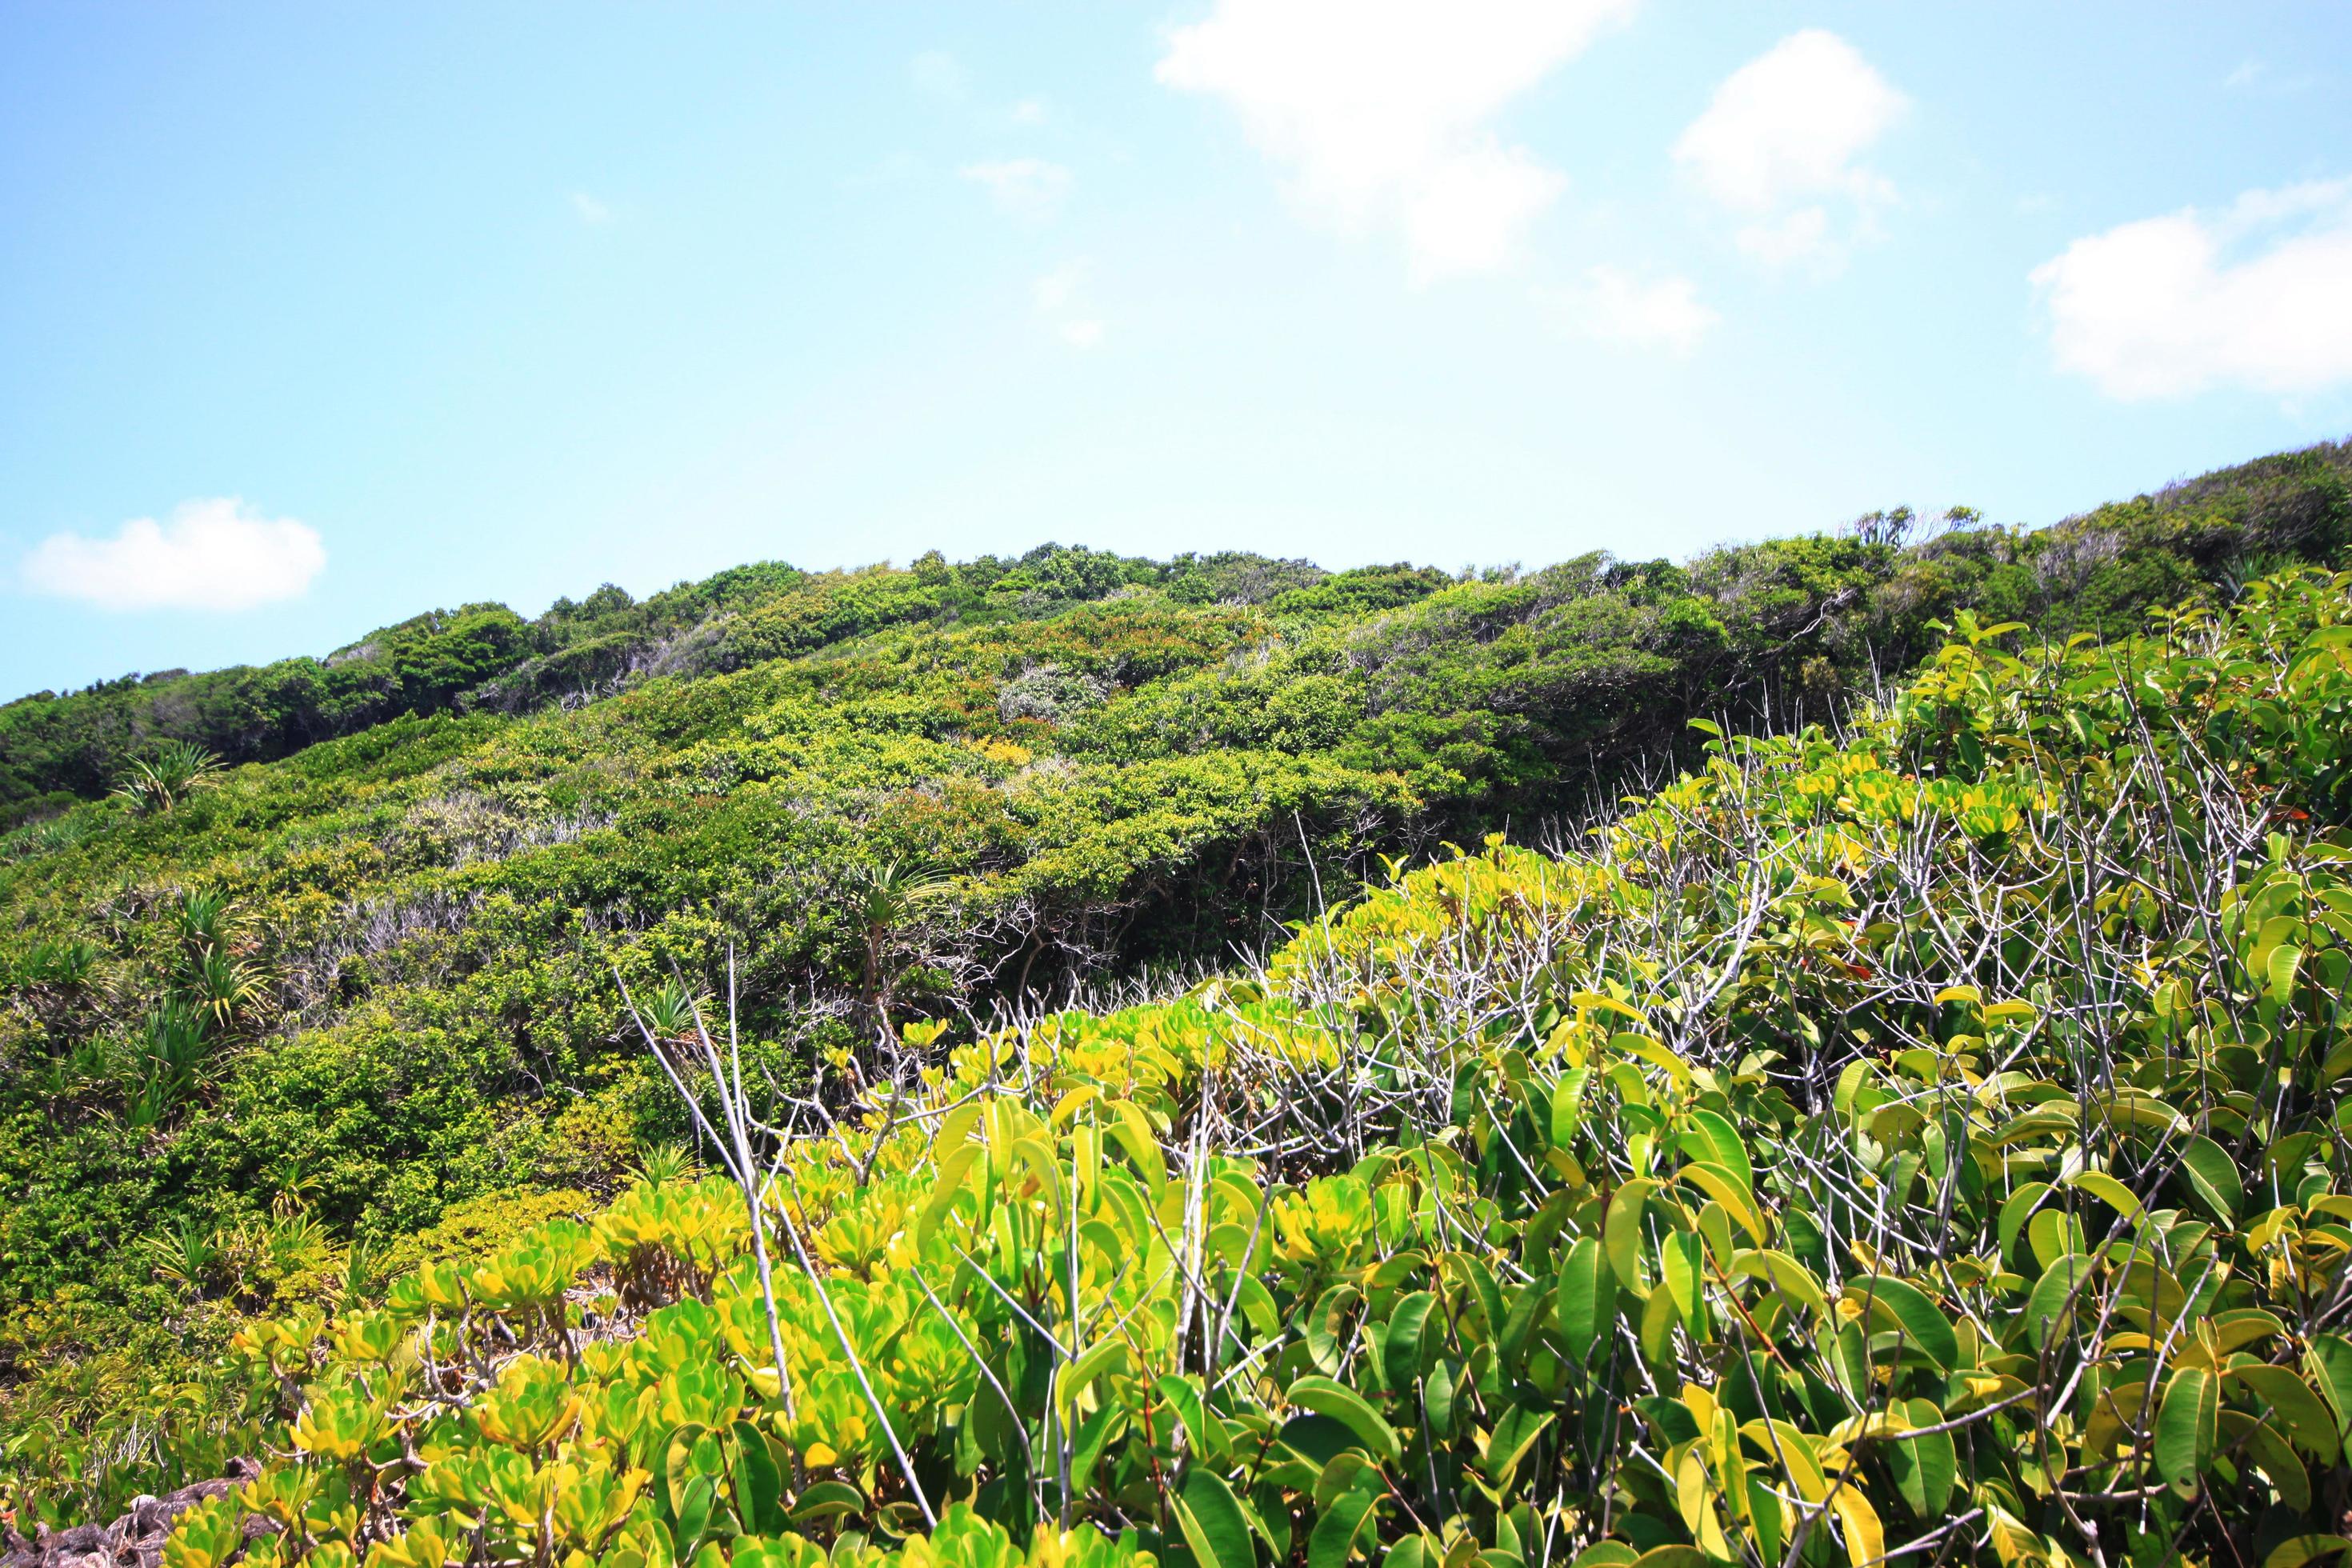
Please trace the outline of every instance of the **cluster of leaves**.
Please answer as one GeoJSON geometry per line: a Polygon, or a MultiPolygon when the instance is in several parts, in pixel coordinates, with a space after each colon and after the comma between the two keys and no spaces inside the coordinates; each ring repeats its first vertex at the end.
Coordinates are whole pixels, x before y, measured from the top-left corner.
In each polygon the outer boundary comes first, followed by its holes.
{"type": "Polygon", "coordinates": [[[833,1115],[801,1097],[782,1126],[719,1093],[740,1181],[643,1183],[592,1223],[541,1226],[475,1265],[421,1268],[372,1303],[300,1312],[245,1330],[232,1356],[265,1473],[174,1532],[174,1568],[268,1563],[1004,1564],[1601,1565],[2256,1563],[2288,1568],[2352,1550],[2335,1531],[2352,1492],[2352,1116],[2338,1111],[2352,1037],[2352,574],[2260,581],[2226,616],[2191,609],[2131,642],[2013,652],[1973,616],[1916,680],[1847,731],[1713,743],[1703,764],[1558,857],[1489,841],[1309,923],[1263,970],[1120,1012],[1062,1012],[939,1053],[937,1026],[908,1027],[898,1074],[833,1115]]]}

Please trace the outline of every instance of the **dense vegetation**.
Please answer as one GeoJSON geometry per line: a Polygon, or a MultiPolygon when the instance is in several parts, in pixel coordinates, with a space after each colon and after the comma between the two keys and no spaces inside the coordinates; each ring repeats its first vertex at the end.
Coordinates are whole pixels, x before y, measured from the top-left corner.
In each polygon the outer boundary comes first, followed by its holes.
{"type": "MultiPolygon", "coordinates": [[[[401,716],[521,710],[592,699],[651,678],[734,669],[902,625],[946,626],[1039,618],[1078,605],[1143,593],[1179,605],[1262,605],[1279,616],[1331,617],[1393,608],[1444,584],[1439,574],[1404,570],[1329,575],[1305,563],[1235,554],[1153,562],[1049,545],[1016,561],[990,557],[951,566],[932,554],[904,573],[807,574],[777,563],[740,568],[636,602],[611,585],[529,621],[493,603],[417,616],[327,656],[201,674],[131,675],[62,697],[43,693],[0,707],[0,826],[105,794],[125,765],[163,739],[187,741],[234,763],[270,759],[401,716]]],[[[1932,646],[1925,626],[1960,603],[2052,631],[2130,632],[2144,607],[2233,584],[2290,562],[2331,560],[2352,538],[2352,449],[2336,443],[2247,463],[2038,531],[1966,526],[1930,540],[1907,510],[1865,518],[1836,548],[1810,549],[1795,542],[1717,552],[1688,566],[1586,561],[1569,578],[1575,591],[1616,601],[1580,629],[1690,694],[1755,703],[1776,692],[1783,705],[1875,671],[1900,673],[1932,646]]],[[[1620,738],[1622,757],[1675,732],[1673,722],[1620,738]]]]}
{"type": "MultiPolygon", "coordinates": [[[[2351,805],[2341,765],[2343,582],[2246,574],[2344,548],[2345,453],[2276,458],[2034,534],[1966,527],[1912,542],[1903,516],[1665,567],[1587,560],[1530,574],[1339,574],[1235,558],[1164,567],[1083,553],[820,577],[771,571],[719,610],[654,611],[609,595],[614,694],[574,705],[530,665],[274,762],[72,807],[0,839],[6,1015],[0,1026],[0,1427],[17,1507],[61,1520],[260,1447],[299,1454],[247,1500],[299,1526],[255,1552],[524,1558],[877,1554],[937,1514],[912,1554],[1345,1560],[1350,1552],[1538,1559],[1659,1549],[1870,1562],[1908,1521],[1944,1555],[2115,1556],[2131,1530],[2241,1555],[2323,1526],[2342,1504],[2332,1195],[2344,895],[2326,868],[2351,805]],[[1380,861],[1591,805],[1705,713],[1786,731],[1881,679],[1897,693],[1845,733],[1725,745],[1572,857],[1496,847],[1389,882],[1380,861]],[[725,1126],[696,1028],[733,1003],[754,1109],[836,1135],[787,1142],[761,1211],[777,1276],[772,1337],[742,1201],[664,1149],[698,1137],[666,1068],[725,1126]],[[2056,645],[1979,631],[1996,614],[2114,637],[2181,598],[2240,606],[2168,618],[2150,639],[2056,645]],[[1260,972],[1245,960],[1329,901],[1260,972]]],[[[236,1548],[227,1505],[184,1528],[190,1568],[236,1548]]]]}

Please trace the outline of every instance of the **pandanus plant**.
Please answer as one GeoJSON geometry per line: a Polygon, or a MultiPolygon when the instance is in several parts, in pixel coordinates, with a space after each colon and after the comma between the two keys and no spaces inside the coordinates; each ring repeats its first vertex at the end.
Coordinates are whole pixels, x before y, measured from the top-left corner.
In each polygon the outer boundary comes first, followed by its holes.
{"type": "Polygon", "coordinates": [[[158,1125],[195,1089],[206,1057],[209,1014],[175,996],[149,1013],[136,1052],[141,1073],[128,1106],[130,1124],[142,1129],[158,1125]]]}
{"type": "Polygon", "coordinates": [[[184,992],[217,1031],[228,1032],[239,1016],[257,1006],[265,994],[260,974],[242,955],[250,944],[242,940],[245,923],[234,901],[217,889],[194,889],[181,893],[175,910],[182,952],[180,963],[184,992]]]}
{"type": "Polygon", "coordinates": [[[871,1027],[887,1041],[898,978],[887,963],[892,934],[911,921],[922,905],[946,893],[953,884],[950,877],[933,868],[894,861],[860,869],[855,881],[853,911],[863,945],[862,999],[871,1027]]]}
{"type": "Polygon", "coordinates": [[[118,779],[114,795],[125,799],[139,815],[152,815],[170,811],[195,793],[215,784],[222,768],[217,755],[190,741],[172,740],[162,742],[150,757],[131,760],[118,779]]]}
{"type": "Polygon", "coordinates": [[[674,977],[657,988],[636,999],[636,1013],[643,1025],[659,1043],[672,1045],[695,1043],[698,1033],[698,1014],[701,1000],[674,977]]]}

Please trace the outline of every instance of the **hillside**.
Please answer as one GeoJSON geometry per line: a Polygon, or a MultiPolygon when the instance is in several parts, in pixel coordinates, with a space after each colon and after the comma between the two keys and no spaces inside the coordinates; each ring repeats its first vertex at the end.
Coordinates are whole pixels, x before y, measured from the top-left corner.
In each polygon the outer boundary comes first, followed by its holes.
{"type": "MultiPolygon", "coordinates": [[[[268,760],[402,716],[519,711],[591,700],[651,679],[727,671],[844,643],[887,627],[962,626],[1047,618],[1078,605],[1145,594],[1179,605],[1262,606],[1278,617],[1329,618],[1409,604],[1449,581],[1429,570],[1327,574],[1308,563],[1236,553],[1156,562],[1047,545],[1015,561],[989,557],[951,566],[933,553],[905,573],[806,574],[778,563],[739,568],[635,602],[611,585],[529,621],[496,603],[433,611],[374,632],[326,657],[205,673],[135,674],[63,696],[44,692],[0,706],[0,827],[106,794],[128,763],[166,739],[196,743],[232,763],[268,760]]],[[[1843,550],[1810,551],[1786,544],[1715,552],[1687,566],[1590,560],[1552,593],[1625,601],[1587,630],[1685,665],[1682,691],[1747,699],[1792,683],[1848,682],[1872,663],[1899,672],[1925,651],[1924,623],[1963,604],[2052,631],[2131,632],[2141,611],[2294,561],[2328,561],[2352,539],[2352,447],[2337,442],[2227,468],[2036,531],[1969,525],[1938,537],[1905,510],[1861,520],[1843,550]],[[1626,609],[1659,609],[1677,637],[1627,624],[1626,609]],[[1727,655],[1736,669],[1710,667],[1706,653],[1727,655]]],[[[1653,743],[1674,725],[1624,741],[1653,743]]]]}
{"type": "MultiPolygon", "coordinates": [[[[263,1475],[180,1518],[166,1562],[220,1565],[264,1522],[246,1562],[791,1564],[1432,1563],[1873,1564],[1908,1554],[1991,1563],[2307,1562],[2336,1552],[2352,1425],[2350,1159],[2333,1087],[2350,1070],[2352,574],[2257,583],[2232,616],[2181,616],[2147,640],[2012,658],[1972,623],[1909,688],[1846,732],[1731,743],[1568,857],[1492,845],[1414,872],[1302,932],[1264,967],[1122,1011],[1045,1016],[929,1057],[933,1031],[910,1026],[896,1072],[732,1183],[650,1175],[591,1220],[535,1225],[479,1260],[437,1264],[243,1331],[231,1355],[263,1475]]],[[[670,1020],[723,1139],[742,1083],[717,1037],[670,1020]]]]}
{"type": "Polygon", "coordinates": [[[1078,552],[840,575],[751,568],[633,605],[613,590],[528,624],[492,605],[406,623],[334,659],[109,687],[0,709],[0,755],[26,822],[0,841],[0,1432],[17,1508],[62,1521],[289,1443],[311,1457],[261,1485],[322,1552],[420,1561],[466,1532],[493,1559],[731,1552],[872,1552],[951,1499],[972,1510],[909,1553],[1109,1552],[1336,1563],[1428,1529],[1425,1552],[1551,1559],[1563,1546],[1837,1558],[1967,1471],[1970,1531],[2022,1531],[2024,1555],[2082,1555],[2053,1524],[2092,1468],[2160,1466],[2138,1509],[2236,1542],[2322,1513],[2342,1431],[2237,1427],[2248,1394],[2300,1412],[2281,1379],[2230,1362],[2333,1365],[2328,1068],[2343,985],[2330,862],[2346,820],[2339,582],[2261,573],[2340,557],[2352,525],[2343,447],[2273,458],[2036,532],[1874,519],[1840,536],[1726,549],[1683,566],[1586,559],[1531,574],[1336,573],[1245,557],[1142,563],[1078,552]],[[697,1071],[690,1000],[735,1003],[746,1073],[843,1133],[788,1145],[791,1180],[766,1194],[780,1258],[789,1409],[743,1251],[742,1201],[679,1168],[700,1139],[659,1064],[697,1071]],[[2031,1476],[2011,1461],[2028,1398],[2095,1418],[2126,1367],[2172,1379],[2187,1301],[2230,1322],[2175,1436],[2123,1460],[2074,1428],[2031,1476]],[[167,805],[89,798],[165,737],[252,758],[167,805]],[[1681,761],[1698,765],[1571,857],[1449,851],[1506,826],[1524,844],[1681,761]],[[490,1524],[471,1488],[542,1485],[561,1464],[580,1526],[490,1524]],[[2115,1304],[2017,1339],[2008,1321],[2061,1262],[2115,1304]],[[1813,1463],[1756,1480],[1753,1423],[1768,1455],[1790,1428],[1813,1463]],[[1702,719],[1790,738],[1703,746],[1702,719]],[[618,988],[669,1045],[648,1052],[618,988]]]}

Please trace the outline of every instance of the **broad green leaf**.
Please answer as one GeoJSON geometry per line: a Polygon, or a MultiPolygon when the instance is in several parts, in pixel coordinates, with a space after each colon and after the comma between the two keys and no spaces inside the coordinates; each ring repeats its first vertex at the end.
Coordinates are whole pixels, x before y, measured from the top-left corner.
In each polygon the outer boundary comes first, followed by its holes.
{"type": "Polygon", "coordinates": [[[1686,1113],[1693,1131],[1705,1144],[1705,1152],[1693,1151],[1686,1139],[1684,1151],[1690,1156],[1720,1166],[1738,1180],[1744,1190],[1752,1194],[1754,1183],[1752,1165],[1744,1144],[1730,1120],[1713,1110],[1698,1107],[1686,1113]]]}
{"type": "Polygon", "coordinates": [[[940,1174],[919,1218],[916,1229],[919,1241],[927,1240],[933,1235],[963,1189],[967,1175],[973,1164],[985,1154],[985,1146],[975,1142],[965,1144],[948,1155],[940,1164],[940,1174]]]}
{"type": "Polygon", "coordinates": [[[1108,1130],[1129,1155],[1155,1201],[1163,1191],[1167,1181],[1165,1159],[1157,1138],[1141,1109],[1132,1100],[1122,1099],[1110,1102],[1117,1118],[1108,1130]]]}
{"type": "MultiPolygon", "coordinates": [[[[1906,1505],[1921,1520],[1935,1521],[1943,1515],[1958,1476],[1958,1454],[1951,1432],[1935,1432],[1923,1436],[1896,1437],[1884,1451],[1906,1505]]],[[[1916,1398],[1909,1403],[1908,1415],[1913,1426],[1931,1426],[1940,1424],[1943,1415],[1930,1401],[1916,1398]]]]}
{"type": "Polygon", "coordinates": [[[2237,1382],[2270,1410],[2273,1424],[2284,1436],[2324,1464],[2334,1462],[2340,1449],[2340,1439],[2335,1416],[2291,1367],[2261,1364],[2232,1367],[2224,1372],[2223,1382],[2237,1382]]]}
{"type": "Polygon", "coordinates": [[[1571,1361],[1581,1365],[1609,1324],[1614,1321],[1616,1287],[1613,1274],[1600,1244],[1590,1236],[1580,1238],[1570,1247],[1562,1262],[1558,1289],[1557,1314],[1560,1332],[1571,1361]]]}
{"type": "Polygon", "coordinates": [[[1676,1310],[1685,1323],[1696,1324],[1703,1286],[1701,1240],[1696,1235],[1676,1232],[1664,1237],[1660,1247],[1661,1280],[1674,1300],[1676,1310]]]}
{"type": "Polygon", "coordinates": [[[835,1516],[864,1513],[868,1506],[866,1498],[857,1489],[844,1481],[828,1479],[813,1483],[798,1494],[791,1506],[790,1518],[795,1521],[814,1521],[835,1516]]]}
{"type": "Polygon", "coordinates": [[[718,1469],[716,1444],[709,1446],[708,1463],[703,1462],[705,1456],[698,1451],[708,1432],[701,1426],[689,1422],[672,1429],[663,1450],[665,1487],[669,1505],[674,1515],[683,1509],[688,1488],[698,1474],[714,1472],[718,1469]]]}
{"type": "Polygon", "coordinates": [[[1056,1375],[1057,1395],[1061,1407],[1066,1411],[1071,1408],[1078,1394],[1100,1374],[1124,1363],[1128,1353],[1126,1342],[1116,1339],[1105,1339],[1090,1348],[1074,1363],[1067,1363],[1056,1375]]]}
{"type": "Polygon", "coordinates": [[[2291,1538],[2279,1544],[2264,1558],[2263,1568],[2305,1568],[2309,1564],[2352,1550],[2352,1542],[2335,1534],[2307,1534],[2291,1538]]]}
{"type": "Polygon", "coordinates": [[[1879,1516],[1857,1486],[1849,1484],[1833,1489],[1830,1502],[1843,1532],[1852,1568],[1874,1568],[1885,1555],[1885,1533],[1879,1516]]]}
{"type": "Polygon", "coordinates": [[[786,1522],[782,1502],[785,1476],[762,1433],[749,1421],[737,1421],[732,1429],[735,1451],[734,1475],[735,1509],[746,1532],[781,1532],[786,1522]]]}
{"type": "Polygon", "coordinates": [[[1336,1500],[1318,1520],[1308,1540],[1307,1568],[1344,1568],[1372,1506],[1373,1499],[1361,1490],[1349,1490],[1336,1500]]]}
{"type": "Polygon", "coordinates": [[[2136,1218],[2143,1210],[2139,1199],[2124,1184],[2106,1173],[2094,1170],[2085,1170],[2075,1173],[2070,1184],[2087,1193],[2114,1208],[2126,1220],[2136,1218]]]}
{"type": "Polygon", "coordinates": [[[1737,1179],[1737,1173],[1713,1163],[1692,1163],[1677,1173],[1677,1179],[1692,1184],[1717,1201],[1759,1247],[1769,1242],[1769,1230],[1760,1210],[1756,1206],[1750,1188],[1737,1179]]]}
{"type": "Polygon", "coordinates": [[[2054,1189],[2048,1182],[2032,1181],[2021,1184],[2003,1203],[1997,1220],[1996,1229],[2000,1253],[2011,1268],[2022,1272],[2025,1265],[2019,1253],[2018,1237],[2033,1214],[2039,1202],[2054,1189]]]}
{"type": "Polygon", "coordinates": [[[1172,1500],[1181,1532],[1200,1568],[1255,1568],[1255,1554],[1247,1521],[1226,1481],[1204,1466],[1195,1465],[1186,1476],[1181,1494],[1172,1500]]]}
{"type": "Polygon", "coordinates": [[[1644,1304],[1637,1333],[1643,1354],[1652,1365],[1667,1365],[1672,1360],[1672,1331],[1681,1321],[1669,1290],[1654,1290],[1644,1304]]]}
{"type": "Polygon", "coordinates": [[[1643,1209],[1650,1195],[1659,1190],[1660,1183],[1644,1177],[1626,1182],[1612,1197],[1604,1216],[1603,1239],[1608,1262],[1620,1285],[1646,1300],[1651,1289],[1643,1264],[1643,1209]]]}
{"type": "Polygon", "coordinates": [[[2311,1499],[2308,1471],[2287,1441],[2272,1425],[2238,1411],[2225,1409],[2220,1413],[2221,1445],[2228,1449],[2242,1443],[2246,1453],[2272,1484],[2284,1505],[2299,1513],[2309,1509],[2311,1499]]]}
{"type": "Polygon", "coordinates": [[[2234,1163],[2219,1144],[2200,1134],[2190,1136],[2181,1152],[2181,1173],[2192,1194],[2217,1218],[2226,1222],[2233,1219],[2243,1201],[2242,1184],[2234,1163]]]}
{"type": "Polygon", "coordinates": [[[1196,1456],[1207,1463],[1220,1463],[1226,1458],[1228,1445],[1223,1419],[1208,1408],[1195,1380],[1171,1373],[1160,1376],[1153,1386],[1183,1426],[1196,1456]]]}
{"type": "Polygon", "coordinates": [[[718,1494],[718,1485],[714,1476],[698,1473],[691,1475],[677,1500],[675,1509],[676,1536],[681,1554],[699,1542],[710,1525],[718,1494]]]}
{"type": "Polygon", "coordinates": [[[1342,1364],[1344,1347],[1341,1338],[1349,1314],[1361,1300],[1360,1292],[1352,1285],[1336,1285],[1327,1291],[1306,1318],[1305,1337],[1309,1353],[1318,1366],[1335,1373],[1342,1364]]]}
{"type": "Polygon", "coordinates": [[[1279,1430],[1279,1441],[1313,1463],[1318,1470],[1343,1451],[1352,1448],[1358,1440],[1354,1432],[1346,1425],[1327,1415],[1311,1413],[1291,1416],[1279,1430]]]}
{"type": "Polygon", "coordinates": [[[2311,1337],[2305,1354],[2305,1369],[2312,1384],[2334,1412],[2339,1447],[2352,1435],[2352,1342],[2338,1335],[2321,1333],[2311,1337]]]}
{"type": "Polygon", "coordinates": [[[1538,1414],[1516,1404],[1507,1408],[1496,1420],[1485,1460],[1486,1471],[1498,1486],[1507,1487],[1520,1462],[1554,1419],[1551,1412],[1538,1414]]]}
{"type": "MultiPolygon", "coordinates": [[[[1634,1568],[1723,1568],[1720,1564],[1695,1546],[1681,1544],[1668,1544],[1654,1548],[1631,1560],[1634,1568]]],[[[1580,1556],[1579,1563],[1587,1559],[1580,1556]]],[[[1609,1562],[1622,1561],[1612,1558],[1609,1562]]]]}
{"type": "Polygon", "coordinates": [[[1570,1146],[1581,1122],[1583,1096],[1591,1077],[1589,1069],[1579,1067],[1564,1074],[1554,1091],[1550,1110],[1549,1131],[1551,1147],[1565,1150],[1570,1146]]]}
{"type": "Polygon", "coordinates": [[[1376,1457],[1392,1464],[1401,1454],[1401,1443],[1392,1426],[1368,1403],[1354,1391],[1328,1378],[1311,1375],[1295,1380],[1286,1394],[1292,1405],[1339,1420],[1359,1437],[1376,1457]]]}
{"type": "Polygon", "coordinates": [[[2030,1291],[2024,1310],[2024,1321],[2030,1343],[2036,1351],[2045,1347],[2053,1337],[2064,1331],[2073,1321],[2081,1293],[2087,1291],[2092,1267],[2089,1258],[2077,1255],[2064,1255],[2053,1261],[2030,1291]]]}
{"type": "Polygon", "coordinates": [[[1381,1362],[1391,1388],[1402,1392],[1409,1388],[1412,1381],[1420,1375],[1424,1335],[1435,1298],[1427,1291],[1414,1291],[1398,1301],[1383,1334],[1381,1362]]]}
{"type": "Polygon", "coordinates": [[[2202,1475],[2211,1465],[2217,1443],[2218,1388],[2212,1373],[2203,1367],[2181,1367],[2174,1372],[2165,1390],[2155,1424],[2153,1451],[2158,1471],[2177,1494],[2186,1499],[2196,1496],[2202,1475]]]}
{"type": "Polygon", "coordinates": [[[1874,1276],[1848,1282],[1843,1292],[1844,1299],[1885,1309],[1900,1327],[1906,1342],[1923,1353],[1940,1371],[1948,1373],[1958,1363],[1958,1343],[1950,1321],[1917,1287],[1890,1276],[1874,1276]]]}
{"type": "Polygon", "coordinates": [[[2284,943],[2272,950],[2267,965],[2267,989],[2273,1001],[2283,1004],[2291,999],[2304,954],[2300,947],[2284,943]]]}

